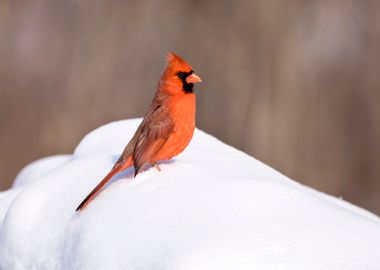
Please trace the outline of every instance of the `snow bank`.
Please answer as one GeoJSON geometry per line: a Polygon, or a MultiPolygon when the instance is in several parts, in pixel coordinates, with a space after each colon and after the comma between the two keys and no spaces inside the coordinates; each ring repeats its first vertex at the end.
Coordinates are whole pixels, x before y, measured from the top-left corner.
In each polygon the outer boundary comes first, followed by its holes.
{"type": "Polygon", "coordinates": [[[128,170],[114,179],[112,184],[92,202],[84,212],[78,214],[74,210],[82,200],[110,169],[141,120],[137,119],[111,123],[92,132],[84,138],[71,156],[61,156],[44,159],[28,166],[18,176],[12,189],[0,194],[0,269],[134,269],[196,270],[225,269],[380,269],[380,219],[368,212],[343,201],[298,184],[251,157],[198,130],[186,151],[174,160],[161,165],[162,172],[150,168],[133,180],[133,170],[128,170]]]}

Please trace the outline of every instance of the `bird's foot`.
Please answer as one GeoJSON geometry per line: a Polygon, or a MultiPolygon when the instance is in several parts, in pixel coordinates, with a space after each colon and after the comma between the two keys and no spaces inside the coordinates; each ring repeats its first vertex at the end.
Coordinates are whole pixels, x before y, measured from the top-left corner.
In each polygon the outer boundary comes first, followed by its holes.
{"type": "Polygon", "coordinates": [[[161,169],[158,164],[154,162],[153,164],[156,169],[160,172],[161,172],[161,169]]]}

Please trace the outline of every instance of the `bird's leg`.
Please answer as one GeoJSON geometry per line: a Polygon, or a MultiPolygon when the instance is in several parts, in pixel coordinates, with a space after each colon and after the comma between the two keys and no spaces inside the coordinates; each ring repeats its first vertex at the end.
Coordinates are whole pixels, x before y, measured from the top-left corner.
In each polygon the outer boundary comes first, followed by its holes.
{"type": "Polygon", "coordinates": [[[160,172],[161,172],[161,168],[159,166],[156,162],[153,162],[154,167],[160,172]]]}

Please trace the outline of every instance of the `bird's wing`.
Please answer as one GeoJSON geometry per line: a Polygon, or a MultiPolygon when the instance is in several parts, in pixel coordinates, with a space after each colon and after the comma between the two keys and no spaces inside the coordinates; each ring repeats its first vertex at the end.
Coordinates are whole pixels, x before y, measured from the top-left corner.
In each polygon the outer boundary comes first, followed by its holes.
{"type": "Polygon", "coordinates": [[[167,140],[174,129],[174,124],[168,114],[167,108],[164,106],[158,106],[152,111],[146,115],[142,124],[141,125],[141,132],[135,145],[135,147],[132,155],[135,169],[135,175],[137,175],[145,164],[152,161],[153,156],[160,150],[167,140]]]}

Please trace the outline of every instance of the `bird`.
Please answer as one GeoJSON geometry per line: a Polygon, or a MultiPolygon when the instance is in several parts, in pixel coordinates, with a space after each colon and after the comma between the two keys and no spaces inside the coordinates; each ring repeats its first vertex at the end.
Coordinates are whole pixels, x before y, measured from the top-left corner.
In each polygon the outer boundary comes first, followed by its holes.
{"type": "Polygon", "coordinates": [[[110,171],[88,195],[77,208],[76,211],[80,211],[86,208],[90,202],[94,199],[106,184],[117,174],[133,166],[135,170],[134,177],[138,174],[149,164],[154,166],[158,171],[162,171],[157,162],[162,161],[169,160],[181,153],[187,147],[193,136],[195,128],[196,100],[194,89],[194,84],[202,81],[200,77],[194,72],[192,68],[183,58],[172,52],[167,52],[167,63],[161,76],[153,99],[142,121],[135,132],[133,136],[110,171]]]}

